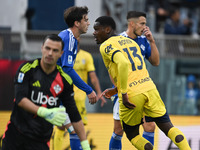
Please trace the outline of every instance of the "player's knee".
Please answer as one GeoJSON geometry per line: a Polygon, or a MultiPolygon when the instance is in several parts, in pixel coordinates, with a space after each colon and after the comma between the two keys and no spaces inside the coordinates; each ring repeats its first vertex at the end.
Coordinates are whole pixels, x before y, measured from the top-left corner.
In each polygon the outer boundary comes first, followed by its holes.
{"type": "Polygon", "coordinates": [[[154,122],[150,122],[148,123],[144,123],[143,128],[144,126],[144,131],[147,132],[154,132],[155,130],[155,123],[154,122]]]}
{"type": "Polygon", "coordinates": [[[148,143],[146,143],[144,147],[145,150],[153,150],[153,148],[152,144],[148,143]]]}
{"type": "Polygon", "coordinates": [[[179,142],[183,141],[184,138],[183,135],[177,135],[175,138],[175,142],[177,143],[181,143],[179,142]]]}
{"type": "Polygon", "coordinates": [[[121,128],[115,128],[114,131],[115,134],[119,135],[123,135],[123,129],[121,128]]]}
{"type": "Polygon", "coordinates": [[[139,129],[138,131],[130,130],[126,130],[125,128],[124,132],[125,130],[126,136],[129,140],[130,141],[138,135],[139,135],[139,129]]]}

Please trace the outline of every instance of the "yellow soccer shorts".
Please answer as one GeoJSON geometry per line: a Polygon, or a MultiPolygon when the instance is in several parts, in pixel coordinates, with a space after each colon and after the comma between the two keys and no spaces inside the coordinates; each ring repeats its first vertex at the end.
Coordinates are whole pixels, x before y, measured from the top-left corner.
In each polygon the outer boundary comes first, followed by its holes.
{"type": "Polygon", "coordinates": [[[120,112],[119,110],[120,115],[120,119],[122,122],[122,120],[128,125],[133,126],[141,124],[141,121],[144,115],[150,117],[154,118],[158,117],[162,117],[166,113],[166,109],[164,104],[156,88],[152,90],[148,91],[137,95],[133,97],[129,97],[129,101],[137,106],[133,109],[126,108],[122,103],[122,99],[121,97],[119,101],[120,105],[120,112]]]}
{"type": "Polygon", "coordinates": [[[76,104],[77,107],[82,119],[84,125],[87,125],[88,124],[87,113],[85,102],[85,100],[75,100],[76,104]]]}

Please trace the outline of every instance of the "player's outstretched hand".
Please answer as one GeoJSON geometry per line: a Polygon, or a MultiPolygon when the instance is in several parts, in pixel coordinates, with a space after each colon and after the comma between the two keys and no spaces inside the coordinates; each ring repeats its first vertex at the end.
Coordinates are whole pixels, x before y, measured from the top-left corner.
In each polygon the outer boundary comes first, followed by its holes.
{"type": "Polygon", "coordinates": [[[107,102],[103,96],[101,96],[101,92],[99,95],[98,93],[98,99],[101,99],[101,107],[103,107],[106,102],[107,104],[107,102]]]}
{"type": "Polygon", "coordinates": [[[116,92],[118,92],[116,87],[114,88],[109,88],[105,90],[101,93],[100,98],[103,96],[104,96],[109,99],[112,98],[110,97],[114,95],[118,93],[116,92]]]}
{"type": "Polygon", "coordinates": [[[95,104],[97,101],[98,100],[97,97],[96,93],[93,91],[91,93],[87,95],[89,100],[90,105],[91,104],[95,104]]]}
{"type": "Polygon", "coordinates": [[[128,98],[128,94],[126,93],[127,94],[122,94],[122,97],[123,103],[125,106],[126,107],[130,109],[134,109],[136,106],[132,103],[130,103],[128,98]]]}
{"type": "Polygon", "coordinates": [[[37,115],[43,118],[52,124],[58,126],[62,126],[66,119],[65,107],[59,108],[58,107],[54,108],[50,108],[50,109],[43,107],[39,107],[38,112],[37,110],[37,115]]]}

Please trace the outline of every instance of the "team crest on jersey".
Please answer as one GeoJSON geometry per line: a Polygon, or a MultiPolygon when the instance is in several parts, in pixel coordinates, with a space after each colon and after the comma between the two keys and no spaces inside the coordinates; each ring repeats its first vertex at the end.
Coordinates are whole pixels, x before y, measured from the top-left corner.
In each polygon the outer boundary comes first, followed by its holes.
{"type": "Polygon", "coordinates": [[[56,94],[58,94],[61,90],[61,88],[59,84],[58,84],[53,87],[53,88],[56,94]]]}
{"type": "Polygon", "coordinates": [[[25,74],[20,72],[18,76],[18,82],[21,83],[23,82],[24,75],[25,74]]]}
{"type": "Polygon", "coordinates": [[[72,61],[72,56],[70,54],[68,57],[68,63],[71,64],[72,64],[73,60],[72,61]]]}
{"type": "Polygon", "coordinates": [[[144,51],[145,50],[145,46],[142,44],[141,43],[140,48],[144,51]]]}
{"type": "Polygon", "coordinates": [[[105,53],[108,53],[113,49],[111,44],[105,48],[105,53]]]}

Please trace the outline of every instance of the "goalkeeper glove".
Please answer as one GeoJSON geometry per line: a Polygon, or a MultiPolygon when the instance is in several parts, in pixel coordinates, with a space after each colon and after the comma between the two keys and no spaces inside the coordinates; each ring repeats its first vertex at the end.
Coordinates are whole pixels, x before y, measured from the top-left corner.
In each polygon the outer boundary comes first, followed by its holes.
{"type": "Polygon", "coordinates": [[[58,126],[62,126],[63,122],[64,123],[66,119],[65,107],[59,108],[53,108],[49,109],[44,107],[39,107],[38,112],[37,110],[37,115],[43,118],[47,121],[54,125],[58,126]]]}
{"type": "Polygon", "coordinates": [[[81,145],[83,150],[91,150],[90,146],[88,142],[88,140],[83,140],[85,141],[81,141],[81,145]]]}

